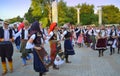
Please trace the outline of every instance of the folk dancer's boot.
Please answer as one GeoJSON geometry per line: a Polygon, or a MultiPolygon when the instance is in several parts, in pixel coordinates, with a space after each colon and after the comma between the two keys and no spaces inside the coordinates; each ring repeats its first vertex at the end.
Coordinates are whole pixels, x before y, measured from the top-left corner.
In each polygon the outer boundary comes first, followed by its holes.
{"type": "Polygon", "coordinates": [[[102,50],[102,56],[104,56],[104,50],[102,50]]]}
{"type": "Polygon", "coordinates": [[[102,52],[101,51],[103,50],[99,50],[99,56],[97,57],[101,57],[102,56],[102,52]]]}
{"type": "Polygon", "coordinates": [[[120,54],[120,48],[118,48],[118,54],[120,54]]]}
{"type": "Polygon", "coordinates": [[[6,62],[2,62],[2,70],[3,70],[2,74],[3,76],[7,73],[7,69],[6,62]]]}
{"type": "Polygon", "coordinates": [[[65,56],[66,60],[66,63],[70,63],[72,62],[68,60],[68,55],[65,56]]]}
{"type": "Polygon", "coordinates": [[[11,73],[13,72],[13,62],[12,61],[8,61],[9,68],[11,73]]]}

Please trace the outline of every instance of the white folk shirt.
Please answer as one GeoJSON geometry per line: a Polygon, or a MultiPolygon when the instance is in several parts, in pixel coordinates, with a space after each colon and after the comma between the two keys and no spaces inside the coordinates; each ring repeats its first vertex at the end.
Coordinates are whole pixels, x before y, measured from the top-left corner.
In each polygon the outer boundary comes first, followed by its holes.
{"type": "Polygon", "coordinates": [[[9,29],[4,29],[4,41],[9,41],[10,38],[9,37],[10,33],[9,35],[9,29]]]}
{"type": "Polygon", "coordinates": [[[24,34],[24,39],[27,40],[28,40],[28,30],[26,28],[24,34]]]}
{"type": "MultiPolygon", "coordinates": [[[[30,49],[34,48],[35,44],[33,43],[27,42],[26,47],[24,48],[29,49],[30,49]]],[[[34,40],[36,37],[36,35],[34,34],[29,38],[34,40]]],[[[41,43],[43,43],[43,39],[41,37],[41,43]]]]}

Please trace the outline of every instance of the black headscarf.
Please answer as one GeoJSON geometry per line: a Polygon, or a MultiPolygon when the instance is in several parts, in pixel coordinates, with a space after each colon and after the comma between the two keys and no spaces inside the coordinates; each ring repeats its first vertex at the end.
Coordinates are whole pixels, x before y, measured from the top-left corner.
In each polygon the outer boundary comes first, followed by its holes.
{"type": "Polygon", "coordinates": [[[41,33],[41,31],[39,25],[40,25],[38,21],[37,21],[33,22],[33,23],[30,29],[30,34],[33,34],[38,32],[41,33]]]}

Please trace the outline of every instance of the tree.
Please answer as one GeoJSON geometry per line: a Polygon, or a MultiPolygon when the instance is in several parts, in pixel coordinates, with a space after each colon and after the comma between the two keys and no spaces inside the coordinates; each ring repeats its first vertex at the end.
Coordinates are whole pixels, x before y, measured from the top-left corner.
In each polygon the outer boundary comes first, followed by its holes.
{"type": "Polygon", "coordinates": [[[68,7],[67,15],[68,21],[69,22],[70,22],[74,24],[76,24],[77,20],[77,9],[76,11],[75,7],[68,7]]]}
{"type": "Polygon", "coordinates": [[[36,20],[41,21],[42,19],[42,23],[45,24],[46,24],[46,26],[50,24],[43,23],[46,22],[47,19],[47,23],[51,22],[52,21],[51,18],[51,4],[52,0],[32,0],[31,8],[32,10],[32,14],[34,18],[35,16],[36,20]],[[46,21],[44,21],[44,20],[45,20],[46,21]]]}
{"type": "Polygon", "coordinates": [[[24,19],[19,16],[15,17],[11,19],[9,19],[10,24],[11,23],[18,22],[22,22],[23,20],[24,19]]]}
{"type": "Polygon", "coordinates": [[[81,24],[86,25],[92,24],[96,23],[96,18],[97,18],[95,14],[94,13],[94,5],[90,5],[85,3],[81,5],[79,3],[78,6],[75,6],[80,8],[80,16],[81,24]]]}
{"type": "Polygon", "coordinates": [[[64,0],[60,0],[58,3],[58,21],[60,25],[62,25],[70,20],[69,19],[67,16],[68,11],[67,13],[68,9],[68,8],[65,2],[62,1],[64,0]]]}
{"type": "Polygon", "coordinates": [[[32,11],[33,11],[31,7],[30,7],[27,13],[26,12],[24,16],[26,19],[27,20],[31,23],[33,23],[36,19],[37,21],[37,18],[33,16],[32,11]]]}
{"type": "Polygon", "coordinates": [[[108,6],[103,6],[102,8],[102,12],[103,24],[114,24],[119,23],[120,19],[118,19],[119,15],[119,8],[118,8],[113,5],[106,5],[108,6]]]}

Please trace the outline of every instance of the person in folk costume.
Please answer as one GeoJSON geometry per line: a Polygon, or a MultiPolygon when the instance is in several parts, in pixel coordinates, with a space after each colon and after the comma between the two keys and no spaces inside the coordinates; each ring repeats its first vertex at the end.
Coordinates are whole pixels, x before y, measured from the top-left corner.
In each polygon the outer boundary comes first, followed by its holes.
{"type": "Polygon", "coordinates": [[[118,40],[117,44],[118,48],[118,54],[120,54],[120,26],[118,26],[118,40]]]}
{"type": "Polygon", "coordinates": [[[73,47],[74,47],[76,38],[75,30],[73,24],[70,29],[72,35],[71,38],[73,47]]]}
{"type": "Polygon", "coordinates": [[[57,39],[61,40],[62,29],[59,27],[58,28],[58,36],[59,38],[57,39]]]}
{"type": "Polygon", "coordinates": [[[89,32],[91,28],[92,27],[88,26],[86,28],[87,30],[85,32],[84,41],[88,48],[89,47],[90,47],[91,42],[92,42],[90,38],[89,32]]]}
{"type": "Polygon", "coordinates": [[[65,38],[64,45],[64,51],[65,55],[66,63],[71,63],[71,61],[69,61],[69,55],[74,55],[75,54],[74,49],[72,43],[71,37],[72,35],[70,31],[69,32],[69,28],[71,24],[66,24],[68,25],[64,26],[64,31],[62,35],[62,39],[65,38]]]}
{"type": "Polygon", "coordinates": [[[90,36],[91,43],[91,47],[94,51],[95,50],[96,38],[95,39],[96,35],[95,28],[91,28],[93,29],[89,29],[91,30],[88,32],[90,36]]]}
{"type": "Polygon", "coordinates": [[[22,21],[24,22],[24,28],[21,28],[19,32],[16,34],[19,35],[17,34],[21,35],[21,40],[20,53],[23,55],[21,55],[23,66],[26,66],[27,65],[26,60],[31,60],[31,58],[30,54],[26,51],[25,47],[28,40],[29,34],[29,27],[30,25],[28,21],[26,20],[22,21]]]}
{"type": "MultiPolygon", "coordinates": [[[[19,36],[15,38],[14,36],[14,40],[17,50],[20,51],[20,36],[19,36]]],[[[17,24],[14,24],[13,32],[16,34],[18,33],[18,29],[17,24]]]]}
{"type": "Polygon", "coordinates": [[[107,48],[107,36],[108,38],[107,33],[104,26],[101,26],[101,28],[96,37],[97,42],[96,43],[96,51],[97,49],[99,53],[99,57],[103,56],[104,54],[103,55],[104,52],[107,48]]]}
{"type": "Polygon", "coordinates": [[[56,57],[59,50],[57,50],[57,45],[59,41],[58,39],[59,39],[58,35],[59,37],[58,33],[58,29],[57,24],[58,23],[54,22],[52,23],[51,23],[48,33],[48,35],[46,39],[46,41],[49,41],[50,45],[50,50],[51,64],[49,64],[53,66],[53,69],[58,70],[59,68],[54,62],[56,57]]]}
{"type": "Polygon", "coordinates": [[[13,71],[13,58],[12,60],[13,53],[13,49],[14,51],[12,43],[13,37],[13,33],[12,29],[8,28],[9,23],[6,19],[6,21],[4,21],[3,27],[0,28],[0,54],[2,65],[2,72],[3,70],[2,75],[5,75],[6,74],[8,70],[7,69],[6,59],[7,57],[10,72],[12,73],[13,71]]]}
{"type": "Polygon", "coordinates": [[[33,23],[30,29],[30,36],[29,40],[28,40],[26,45],[26,49],[32,49],[33,53],[32,51],[33,55],[33,59],[34,57],[33,62],[34,70],[37,72],[39,72],[39,76],[44,76],[42,75],[48,71],[48,70],[45,64],[44,63],[44,56],[48,55],[47,54],[47,53],[44,48],[43,43],[44,43],[43,40],[43,35],[41,29],[40,31],[41,27],[41,24],[37,21],[33,22],[33,23]]]}
{"type": "MultiPolygon", "coordinates": [[[[43,23],[42,25],[42,22],[38,22],[41,24],[41,27],[40,29],[43,35],[43,37],[46,38],[48,34],[48,32],[46,28],[42,27],[43,23]]],[[[44,43],[45,43],[45,39],[44,39],[44,43]]]]}
{"type": "Polygon", "coordinates": [[[111,40],[112,40],[112,44],[110,46],[110,55],[114,54],[115,53],[115,49],[117,46],[117,39],[118,35],[116,27],[113,25],[111,28],[111,30],[109,34],[109,38],[108,41],[111,40]]]}
{"type": "Polygon", "coordinates": [[[76,27],[75,30],[77,41],[80,33],[80,31],[79,27],[76,27]]]}
{"type": "Polygon", "coordinates": [[[84,43],[84,31],[82,27],[81,26],[80,31],[77,42],[79,47],[82,47],[84,43]]]}

